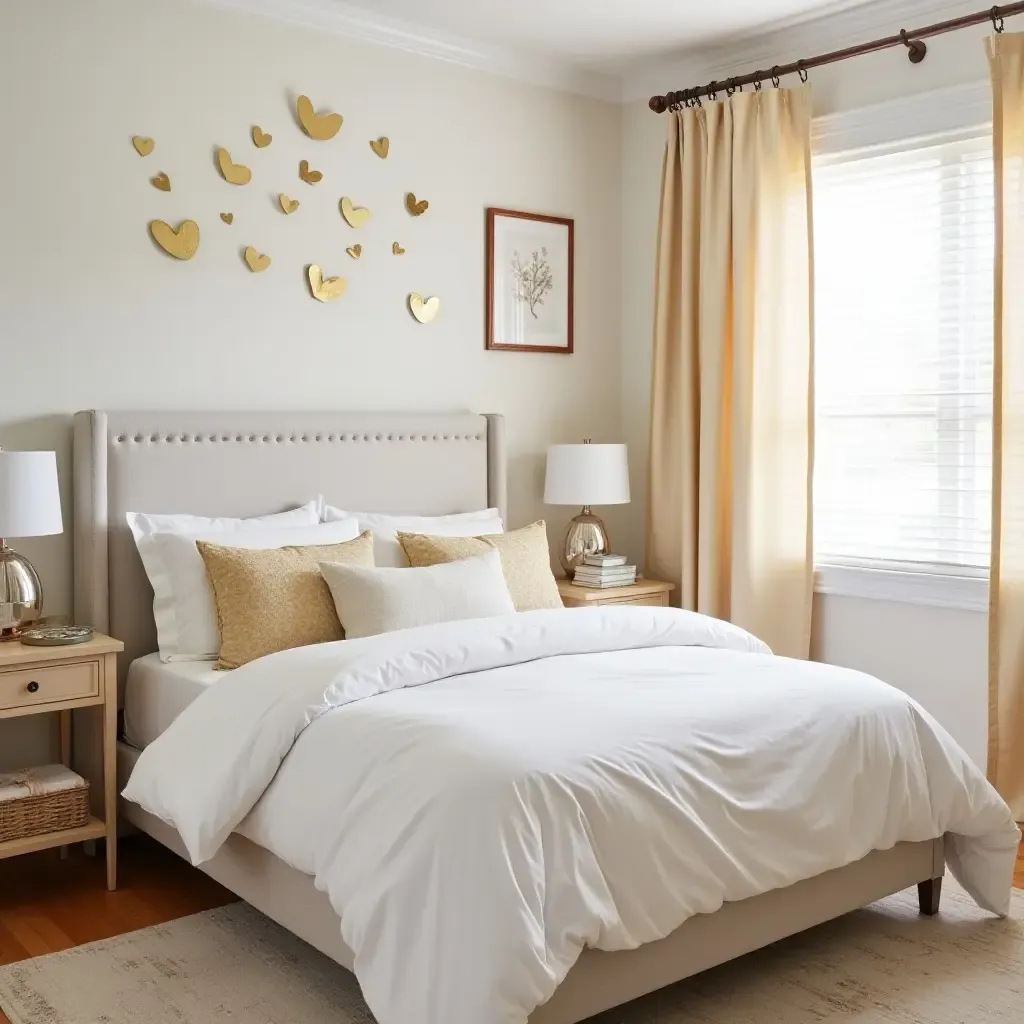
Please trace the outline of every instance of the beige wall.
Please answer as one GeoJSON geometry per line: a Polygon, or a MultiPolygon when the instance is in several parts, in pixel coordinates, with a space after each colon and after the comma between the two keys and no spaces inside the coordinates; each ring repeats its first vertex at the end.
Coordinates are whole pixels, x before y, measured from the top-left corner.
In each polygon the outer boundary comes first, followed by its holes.
{"type": "MultiPolygon", "coordinates": [[[[814,650],[819,659],[870,672],[905,690],[938,717],[977,762],[984,765],[987,744],[986,617],[982,613],[834,596],[818,596],[815,601],[814,650]]],[[[627,105],[623,124],[622,285],[623,341],[622,350],[623,426],[630,449],[635,496],[628,533],[630,552],[640,557],[643,551],[643,501],[646,466],[653,301],[654,259],[665,118],[650,113],[643,99],[627,105]]],[[[985,79],[987,72],[982,43],[986,30],[981,28],[929,40],[926,61],[915,67],[899,52],[882,53],[817,70],[811,76],[815,115],[830,115],[985,79]]],[[[682,68],[668,75],[658,91],[678,88],[711,78],[682,68]]],[[[778,40],[780,56],[787,47],[784,39],[778,40]]]]}
{"type": "MultiPolygon", "coordinates": [[[[510,520],[516,526],[546,515],[556,533],[574,510],[544,507],[541,500],[544,450],[551,442],[620,438],[619,279],[620,111],[618,107],[288,25],[172,0],[35,0],[0,5],[0,102],[3,108],[0,172],[0,346],[3,356],[0,445],[58,449],[66,523],[70,524],[69,417],[78,408],[461,408],[506,414],[510,449],[510,520]],[[484,209],[491,205],[576,218],[576,355],[484,352],[484,209]],[[179,264],[154,248],[145,225],[152,218],[198,220],[202,243],[194,260],[179,264]],[[339,136],[328,144],[306,140],[292,119],[293,96],[303,92],[347,117],[339,136]],[[302,273],[311,261],[350,278],[349,294],[328,306],[311,300],[302,273]],[[253,182],[239,189],[222,181],[212,162],[217,143],[253,169],[253,182]],[[407,313],[404,297],[412,290],[442,297],[442,312],[433,324],[421,327],[407,313]],[[358,234],[344,224],[336,206],[343,193],[375,210],[371,224],[358,234]],[[254,276],[241,261],[240,249],[249,243],[273,257],[271,269],[254,276]],[[430,200],[429,214],[413,221],[402,207],[406,189],[430,200]],[[313,188],[298,181],[296,164],[305,156],[326,178],[313,188]],[[130,145],[133,133],[155,137],[156,153],[142,160],[130,145]],[[279,190],[301,200],[300,210],[286,218],[274,205],[279,190]],[[248,137],[253,123],[274,134],[270,148],[256,151],[248,137]],[[383,134],[391,137],[391,155],[382,163],[367,142],[383,134]],[[171,175],[172,191],[165,195],[147,183],[159,169],[171,175]],[[358,238],[367,249],[357,264],[343,250],[358,238]],[[390,255],[393,239],[408,248],[404,257],[390,255]],[[220,211],[234,212],[233,227],[219,222],[220,211]]],[[[71,537],[18,541],[41,570],[49,612],[70,611],[71,537]]]]}

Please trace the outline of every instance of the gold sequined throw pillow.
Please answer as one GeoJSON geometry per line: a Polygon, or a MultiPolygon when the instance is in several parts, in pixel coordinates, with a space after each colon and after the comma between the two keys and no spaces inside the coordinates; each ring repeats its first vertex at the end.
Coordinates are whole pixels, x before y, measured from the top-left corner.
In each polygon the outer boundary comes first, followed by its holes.
{"type": "Polygon", "coordinates": [[[197,540],[214,594],[222,645],[216,669],[233,669],[268,654],[295,647],[344,639],[329,588],[320,573],[318,561],[373,567],[373,536],[368,530],[354,540],[339,544],[256,549],[234,548],[197,540]]]}
{"type": "Polygon", "coordinates": [[[517,612],[563,607],[551,566],[545,522],[541,520],[523,528],[505,533],[475,537],[453,537],[397,532],[399,541],[412,567],[422,567],[469,558],[496,549],[499,553],[507,586],[517,612]]]}

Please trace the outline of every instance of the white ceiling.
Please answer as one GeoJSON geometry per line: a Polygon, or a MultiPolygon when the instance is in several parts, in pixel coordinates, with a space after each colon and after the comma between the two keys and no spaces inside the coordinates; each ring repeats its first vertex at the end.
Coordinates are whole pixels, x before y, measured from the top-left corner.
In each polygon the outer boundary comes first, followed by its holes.
{"type": "Polygon", "coordinates": [[[593,71],[620,73],[639,59],[660,58],[705,46],[723,44],[736,35],[747,36],[761,27],[795,21],[856,6],[865,0],[357,0],[326,0],[337,7],[360,8],[373,16],[400,19],[408,29],[417,24],[428,30],[448,33],[489,46],[498,46],[561,61],[593,71]]]}

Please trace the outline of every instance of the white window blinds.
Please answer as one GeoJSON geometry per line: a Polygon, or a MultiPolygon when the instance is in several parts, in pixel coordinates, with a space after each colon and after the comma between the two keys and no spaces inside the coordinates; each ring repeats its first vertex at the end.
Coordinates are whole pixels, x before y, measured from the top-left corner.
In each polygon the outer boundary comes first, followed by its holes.
{"type": "Polygon", "coordinates": [[[816,564],[848,564],[975,576],[988,571],[990,547],[993,325],[994,213],[992,138],[988,131],[978,137],[879,152],[836,155],[814,161],[815,314],[816,318],[814,522],[816,564]]]}

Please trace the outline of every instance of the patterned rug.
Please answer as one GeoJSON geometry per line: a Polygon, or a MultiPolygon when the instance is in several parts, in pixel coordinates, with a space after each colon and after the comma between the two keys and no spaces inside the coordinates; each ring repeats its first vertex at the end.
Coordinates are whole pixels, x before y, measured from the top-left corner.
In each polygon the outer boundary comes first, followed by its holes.
{"type": "MultiPolygon", "coordinates": [[[[983,912],[946,876],[940,916],[919,917],[913,889],[592,1019],[591,1024],[819,1024],[823,1021],[894,1024],[1019,1024],[1024,1020],[1024,891],[1015,891],[1011,920],[1000,921],[983,912]]],[[[373,1024],[354,977],[243,903],[238,903],[121,936],[0,968],[0,1007],[16,1024],[373,1024]]]]}

